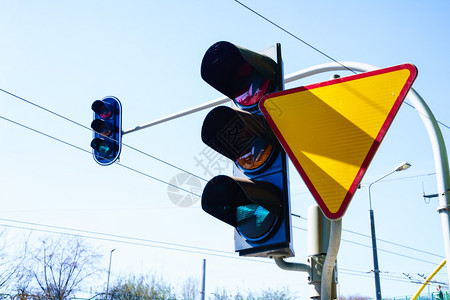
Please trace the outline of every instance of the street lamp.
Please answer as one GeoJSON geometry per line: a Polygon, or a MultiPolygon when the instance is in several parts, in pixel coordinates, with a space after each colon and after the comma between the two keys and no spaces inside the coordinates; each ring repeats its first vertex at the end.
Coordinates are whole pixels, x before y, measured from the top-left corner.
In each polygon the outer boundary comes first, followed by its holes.
{"type": "Polygon", "coordinates": [[[112,249],[110,252],[109,266],[108,273],[107,283],[106,292],[106,300],[108,299],[109,286],[110,274],[111,267],[112,253],[117,249],[112,249]]]}
{"type": "Polygon", "coordinates": [[[381,300],[381,290],[379,272],[380,274],[378,263],[377,249],[376,240],[375,228],[374,217],[371,200],[371,186],[375,183],[383,179],[396,172],[402,171],[407,169],[412,165],[406,162],[402,162],[404,163],[399,164],[395,169],[388,173],[382,176],[369,184],[368,185],[369,207],[369,214],[371,230],[372,245],[373,255],[374,269],[374,273],[376,293],[376,299],[381,300]]]}

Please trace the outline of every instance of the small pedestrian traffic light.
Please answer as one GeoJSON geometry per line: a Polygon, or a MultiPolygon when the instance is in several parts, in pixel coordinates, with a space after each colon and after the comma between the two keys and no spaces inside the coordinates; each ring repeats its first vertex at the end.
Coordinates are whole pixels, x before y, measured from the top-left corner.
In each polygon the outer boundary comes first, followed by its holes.
{"type": "Polygon", "coordinates": [[[122,107],[120,101],[115,97],[110,96],[93,102],[92,109],[94,112],[94,119],[91,124],[91,128],[93,129],[93,139],[91,142],[91,146],[93,150],[93,157],[97,163],[104,166],[112,164],[119,158],[121,150],[122,126],[122,107]]]}
{"type": "Polygon", "coordinates": [[[221,106],[215,108],[206,116],[202,128],[202,139],[205,144],[234,162],[233,177],[221,175],[212,178],[205,187],[202,196],[202,207],[205,212],[235,228],[235,250],[241,256],[258,256],[263,257],[280,256],[289,257],[294,255],[292,244],[287,156],[259,109],[258,104],[265,95],[283,89],[283,74],[280,47],[278,43],[272,50],[273,58],[226,42],[218,42],[209,48],[202,61],[201,76],[210,85],[233,100],[237,108],[221,106]]]}

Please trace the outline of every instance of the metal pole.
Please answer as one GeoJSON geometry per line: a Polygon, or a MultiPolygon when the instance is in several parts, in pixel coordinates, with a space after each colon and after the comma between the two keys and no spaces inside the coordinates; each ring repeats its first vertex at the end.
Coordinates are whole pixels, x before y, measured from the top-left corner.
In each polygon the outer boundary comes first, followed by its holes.
{"type": "Polygon", "coordinates": [[[206,292],[205,288],[206,274],[206,259],[203,259],[203,270],[202,283],[201,300],[205,300],[205,296],[206,292]]]}
{"type": "MultiPolygon", "coordinates": [[[[322,278],[323,270],[323,264],[324,264],[328,249],[330,240],[330,221],[325,216],[318,205],[310,205],[308,209],[307,219],[308,223],[307,227],[308,239],[308,256],[311,267],[311,271],[309,277],[309,281],[310,289],[309,294],[311,299],[319,299],[321,295],[322,278]]],[[[331,288],[335,291],[335,282],[330,282],[331,288]]],[[[337,293],[332,293],[333,296],[337,293]]]]}
{"type": "Polygon", "coordinates": [[[376,298],[377,300],[381,300],[382,299],[381,294],[380,273],[378,261],[377,248],[376,237],[375,226],[374,213],[372,208],[371,195],[371,189],[370,189],[372,185],[373,184],[395,172],[395,170],[376,180],[368,185],[369,203],[369,216],[371,233],[372,247],[373,256],[374,272],[375,287],[376,293],[376,298]]]}
{"type": "Polygon", "coordinates": [[[330,223],[330,239],[328,248],[327,253],[323,267],[322,279],[321,286],[321,299],[324,300],[334,299],[332,291],[333,272],[337,257],[340,245],[342,228],[342,218],[338,220],[332,220],[330,223]]]}
{"type": "Polygon", "coordinates": [[[371,208],[369,211],[370,223],[371,227],[372,245],[373,258],[374,270],[375,285],[376,293],[376,298],[377,300],[381,300],[381,288],[379,272],[380,273],[378,262],[377,250],[376,237],[375,231],[374,216],[373,211],[371,208]]]}
{"type": "Polygon", "coordinates": [[[142,125],[137,126],[134,128],[122,131],[122,135],[123,135],[144,129],[169,121],[203,110],[209,108],[232,101],[227,97],[222,97],[217,99],[216,99],[189,109],[172,114],[167,116],[142,125]]]}
{"type": "Polygon", "coordinates": [[[112,253],[117,249],[112,249],[110,252],[109,266],[108,273],[107,283],[106,292],[106,300],[108,299],[109,286],[110,274],[111,267],[112,253]]]}
{"type": "Polygon", "coordinates": [[[278,267],[284,270],[293,271],[304,272],[309,273],[310,271],[310,266],[306,264],[300,263],[294,263],[286,262],[283,258],[283,256],[277,256],[275,255],[271,258],[273,258],[278,267]]]}
{"type": "Polygon", "coordinates": [[[395,169],[388,173],[380,177],[368,185],[369,210],[369,216],[371,232],[372,246],[373,257],[374,269],[374,274],[376,294],[376,300],[382,300],[381,293],[381,289],[380,278],[379,273],[380,273],[378,261],[377,248],[376,239],[375,226],[374,213],[372,208],[371,193],[371,186],[375,183],[387,177],[396,172],[402,171],[407,169],[411,166],[408,162],[404,162],[399,164],[395,169]]]}

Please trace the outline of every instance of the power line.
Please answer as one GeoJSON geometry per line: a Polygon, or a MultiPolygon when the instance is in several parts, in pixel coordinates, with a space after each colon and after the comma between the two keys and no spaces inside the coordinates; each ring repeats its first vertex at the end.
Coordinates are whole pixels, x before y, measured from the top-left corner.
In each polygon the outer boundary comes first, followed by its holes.
{"type": "MultiPolygon", "coordinates": [[[[378,241],[404,248],[410,250],[419,252],[425,254],[437,257],[442,259],[446,257],[416,248],[404,245],[386,240],[378,238],[375,239],[378,241]]],[[[343,229],[343,231],[347,232],[367,238],[371,239],[371,236],[354,231],[346,229],[343,229]]],[[[341,240],[344,241],[355,244],[365,247],[371,247],[371,246],[356,242],[344,239],[341,240]]],[[[405,257],[405,255],[403,254],[397,253],[387,250],[380,249],[378,250],[405,257]]],[[[303,220],[309,220],[296,214],[292,214],[292,216],[295,216],[303,220]]],[[[305,231],[307,231],[307,229],[296,226],[291,226],[294,228],[299,229],[305,231]]],[[[421,259],[417,259],[413,257],[409,257],[409,258],[418,260],[422,261],[421,259]]],[[[424,261],[423,262],[430,263],[432,262],[424,261]]],[[[434,264],[435,266],[435,263],[431,263],[434,264]]]]}
{"type": "MultiPolygon", "coordinates": [[[[379,251],[399,256],[413,260],[415,260],[434,265],[436,265],[436,263],[428,261],[418,258],[411,256],[406,255],[402,253],[398,253],[393,251],[387,250],[382,249],[378,248],[379,251]]],[[[372,248],[370,247],[372,246],[361,243],[345,239],[340,240],[349,243],[367,248],[372,248]]],[[[420,252],[424,252],[428,254],[437,256],[441,258],[444,258],[441,256],[437,255],[417,249],[411,247],[405,246],[398,244],[395,245],[400,246],[412,250],[420,252]]],[[[307,231],[307,229],[296,226],[293,226],[293,228],[298,229],[303,231],[307,231]]]]}
{"type": "MultiPolygon", "coordinates": [[[[7,121],[26,129],[42,135],[64,144],[72,147],[83,152],[91,154],[91,152],[87,150],[63,140],[50,135],[38,130],[25,125],[0,115],[0,118],[7,121]]],[[[196,194],[179,186],[173,184],[148,174],[144,172],[128,166],[124,164],[117,162],[115,163],[120,166],[135,172],[139,174],[143,175],[152,179],[173,187],[198,197],[201,197],[201,195],[196,194]]]]}
{"type": "Polygon", "coordinates": [[[294,34],[277,24],[251,8],[248,6],[237,0],[233,0],[248,10],[276,27],[289,35],[315,51],[326,57],[332,61],[340,65],[349,71],[355,74],[357,73],[353,70],[349,68],[325,53],[304,40],[300,38],[294,34]]]}
{"type": "MultiPolygon", "coordinates": [[[[375,239],[378,241],[379,241],[394,245],[400,247],[406,248],[407,249],[412,250],[426,254],[440,258],[445,258],[444,256],[436,254],[422,250],[412,247],[403,245],[393,242],[378,238],[375,239]]],[[[357,235],[371,239],[371,236],[360,233],[353,231],[345,229],[342,230],[357,235]]]]}
{"type": "Polygon", "coordinates": [[[273,264],[273,261],[265,261],[255,260],[244,257],[233,256],[234,253],[220,250],[191,246],[173,243],[164,242],[146,239],[97,232],[50,225],[6,219],[0,219],[3,221],[15,223],[32,226],[38,226],[52,229],[42,229],[6,224],[0,224],[0,226],[17,229],[42,232],[44,233],[57,234],[80,237],[90,239],[133,245],[149,247],[168,250],[179,251],[187,253],[199,254],[227,258],[243,260],[253,262],[268,263],[273,264]],[[62,232],[57,230],[73,231],[71,232],[62,232]]]}
{"type": "MultiPolygon", "coordinates": [[[[80,127],[88,130],[92,132],[92,128],[86,126],[69,118],[62,115],[26,99],[8,91],[0,88],[0,91],[15,98],[35,107],[45,111],[53,115],[63,119],[76,125],[80,127]]],[[[202,177],[192,173],[177,166],[154,156],[150,154],[122,142],[122,145],[144,155],[160,162],[178,170],[188,174],[206,182],[209,181],[202,177]]],[[[31,127],[21,126],[39,133],[37,130],[33,130],[31,127]]],[[[2,118],[18,125],[20,124],[5,118],[2,118]]],[[[115,139],[109,138],[111,141],[117,142],[115,139]]],[[[75,148],[82,149],[78,147],[74,146],[75,148]]],[[[45,134],[44,135],[51,137],[45,134]]],[[[66,144],[66,142],[62,142],[66,144]]]]}
{"type": "MultiPolygon", "coordinates": [[[[428,261],[418,258],[411,256],[406,255],[402,253],[398,253],[393,251],[381,249],[382,248],[378,248],[378,251],[380,251],[395,255],[410,259],[415,260],[426,263],[434,265],[436,265],[436,263],[428,261]]],[[[342,241],[357,245],[362,246],[368,248],[372,248],[372,246],[364,244],[357,242],[352,241],[345,239],[341,239],[342,241]]],[[[408,247],[409,249],[417,251],[421,251],[419,250],[408,247]]]]}
{"type": "MultiPolygon", "coordinates": [[[[334,59],[318,49],[314,47],[268,19],[263,16],[240,2],[236,0],[235,1],[243,6],[280,29],[284,31],[306,45],[330,59],[335,62],[340,64],[334,59]]],[[[4,92],[36,107],[44,110],[61,118],[91,131],[92,129],[61,115],[43,107],[25,99],[17,96],[7,91],[0,89],[0,90],[4,92]]],[[[14,121],[1,116],[0,117],[3,119],[30,130],[48,137],[65,144],[88,153],[91,153],[84,149],[60,139],[37,130],[14,121]]],[[[184,172],[194,176],[205,181],[208,181],[203,178],[191,173],[165,161],[157,158],[145,152],[128,145],[122,144],[140,153],[157,160],[170,166],[178,169],[184,172]]],[[[200,196],[189,191],[176,186],[150,175],[135,169],[127,166],[123,164],[117,163],[121,166],[148,177],[155,180],[180,189],[184,191],[192,194],[196,196],[200,196]]],[[[393,244],[399,246],[411,249],[411,250],[420,251],[428,254],[437,256],[437,255],[413,248],[394,243],[387,241],[384,242],[393,244]]],[[[450,127],[439,121],[437,122],[449,129],[450,127]]],[[[380,251],[385,251],[390,253],[400,255],[397,253],[385,250],[380,251]]],[[[354,71],[349,69],[342,64],[341,65],[354,73],[354,71]]],[[[367,246],[359,243],[355,243],[362,246],[367,246]]],[[[344,240],[345,241],[353,243],[355,242],[344,240]]],[[[416,259],[412,257],[408,258],[416,259]]],[[[378,240],[384,241],[380,239],[378,240]]]]}
{"type": "MultiPolygon", "coordinates": [[[[30,226],[36,226],[51,229],[44,229],[27,227],[7,224],[0,224],[3,227],[47,233],[52,234],[57,234],[80,237],[90,239],[140,246],[176,251],[195,254],[199,254],[224,258],[235,259],[258,263],[273,264],[273,261],[261,260],[256,260],[245,257],[233,256],[234,253],[220,250],[201,247],[191,246],[181,244],[165,242],[153,240],[107,233],[76,229],[67,227],[57,226],[31,222],[22,221],[0,218],[0,221],[25,225],[30,226]],[[57,231],[62,230],[67,232],[57,231]]],[[[339,268],[339,273],[355,276],[369,277],[368,272],[339,268]]],[[[412,282],[403,278],[382,274],[382,277],[387,277],[384,279],[397,281],[412,282]]],[[[382,272],[386,274],[390,272],[382,272]]]]}
{"type": "Polygon", "coordinates": [[[92,131],[92,129],[82,124],[72,120],[71,119],[66,117],[51,110],[37,104],[31,101],[12,93],[6,90],[0,88],[0,91],[13,97],[26,103],[36,107],[47,112],[65,120],[83,128],[87,129],[92,131]]]}
{"type": "MultiPolygon", "coordinates": [[[[354,70],[346,66],[332,57],[311,44],[302,39],[296,35],[292,33],[283,27],[272,21],[268,18],[264,16],[260,13],[239,1],[238,0],[234,0],[234,1],[254,14],[268,22],[279,29],[292,37],[298,41],[305,45],[324,56],[330,60],[340,65],[341,66],[354,74],[358,74],[354,70]]],[[[404,103],[415,110],[420,114],[426,117],[429,117],[416,110],[414,106],[409,103],[405,102],[404,103]]],[[[450,129],[450,126],[438,120],[436,120],[437,123],[443,126],[448,129],[450,129]]]]}

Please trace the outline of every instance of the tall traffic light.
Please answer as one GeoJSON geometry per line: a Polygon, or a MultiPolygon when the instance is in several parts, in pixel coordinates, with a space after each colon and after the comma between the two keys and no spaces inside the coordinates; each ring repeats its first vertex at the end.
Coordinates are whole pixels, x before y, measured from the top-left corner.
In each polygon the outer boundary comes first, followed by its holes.
{"type": "Polygon", "coordinates": [[[122,107],[120,101],[115,97],[110,96],[93,102],[92,109],[94,112],[94,119],[90,126],[93,130],[93,139],[90,146],[93,148],[93,157],[98,164],[105,166],[114,163],[119,157],[121,150],[122,142],[121,144],[122,134],[122,107]]]}
{"type": "Polygon", "coordinates": [[[201,76],[210,85],[233,100],[238,108],[219,106],[214,109],[206,116],[202,128],[202,141],[210,147],[234,162],[233,177],[221,175],[212,178],[205,187],[202,196],[202,207],[204,211],[235,228],[235,250],[241,256],[256,256],[267,257],[278,255],[289,257],[294,255],[292,247],[288,171],[286,154],[282,148],[258,107],[260,100],[266,95],[283,89],[284,84],[280,45],[276,45],[272,50],[273,59],[268,56],[251,51],[227,42],[218,42],[209,48],[203,58],[201,69],[201,76]]]}

